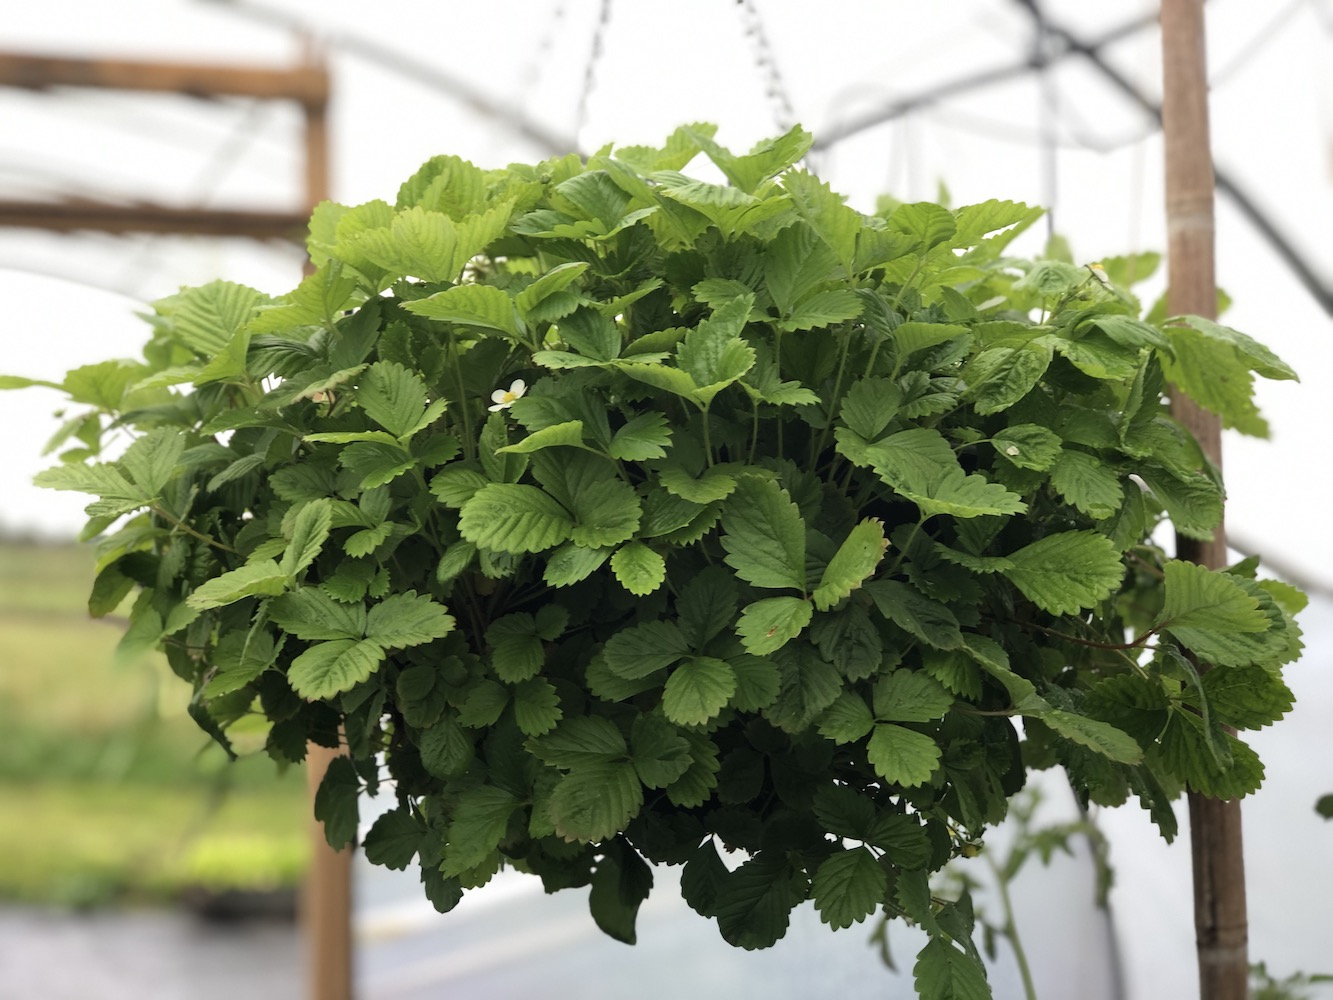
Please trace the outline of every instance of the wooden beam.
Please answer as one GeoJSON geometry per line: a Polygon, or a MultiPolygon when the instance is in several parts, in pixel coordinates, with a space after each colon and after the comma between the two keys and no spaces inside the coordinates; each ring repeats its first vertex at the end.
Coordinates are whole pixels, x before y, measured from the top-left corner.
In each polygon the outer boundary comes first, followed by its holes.
{"type": "Polygon", "coordinates": [[[143,233],[277,239],[303,243],[309,219],[306,211],[262,211],[175,207],[151,203],[119,204],[92,202],[24,202],[0,200],[0,227],[26,228],[60,232],[95,231],[118,234],[143,233]]]}
{"type": "Polygon", "coordinates": [[[292,100],[307,107],[326,106],[329,99],[329,75],[323,66],[307,63],[289,69],[99,58],[87,59],[0,52],[0,85],[28,89],[44,89],[52,87],[75,87],[182,94],[203,98],[215,98],[224,96],[292,100]]]}

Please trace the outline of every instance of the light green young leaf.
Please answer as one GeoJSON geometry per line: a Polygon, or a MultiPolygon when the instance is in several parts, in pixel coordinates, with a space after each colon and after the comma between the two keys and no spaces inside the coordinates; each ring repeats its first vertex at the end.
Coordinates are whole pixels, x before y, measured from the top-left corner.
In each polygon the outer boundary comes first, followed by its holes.
{"type": "Polygon", "coordinates": [[[814,611],[813,607],[808,601],[795,597],[776,597],[753,602],[744,608],[737,623],[736,631],[747,651],[756,656],[763,656],[775,651],[797,636],[809,623],[814,611]]]}
{"type": "Polygon", "coordinates": [[[186,600],[189,606],[200,611],[226,606],[246,597],[257,596],[271,596],[281,594],[289,587],[289,576],[272,559],[246,565],[218,576],[200,585],[186,600]]]}
{"type": "Polygon", "coordinates": [[[332,521],[331,505],[327,499],[318,499],[303,505],[293,525],[291,538],[284,553],[280,567],[282,572],[293,578],[313,563],[327,541],[332,521]]]}
{"type": "Polygon", "coordinates": [[[475,284],[464,284],[449,288],[425,298],[404,303],[402,308],[426,318],[495,330],[514,340],[521,340],[524,336],[513,300],[502,290],[494,286],[475,284]]]}
{"type": "Polygon", "coordinates": [[[1118,474],[1094,456],[1084,451],[1064,450],[1050,470],[1051,484],[1066,501],[1095,520],[1103,520],[1114,515],[1123,503],[1124,495],[1118,474]]]}
{"type": "Polygon", "coordinates": [[[147,506],[154,498],[132,483],[111,463],[88,465],[80,463],[68,463],[42,471],[34,477],[34,483],[40,487],[81,492],[95,495],[102,498],[88,506],[89,515],[115,516],[147,506]]]}
{"type": "Polygon", "coordinates": [[[659,472],[659,480],[664,488],[672,494],[696,504],[708,504],[727,498],[737,487],[737,478],[715,468],[706,469],[698,478],[693,477],[677,466],[668,465],[661,468],[659,472]]]}
{"type": "Polygon", "coordinates": [[[1120,553],[1112,541],[1097,532],[1085,530],[1051,534],[1009,555],[1012,567],[1001,570],[1026,597],[1043,610],[1055,615],[1072,614],[1094,606],[1112,594],[1120,587],[1125,572],[1120,553]]]}
{"type": "Polygon", "coordinates": [[[905,234],[914,241],[914,252],[922,257],[934,247],[947,243],[951,245],[957,231],[957,225],[952,214],[941,206],[926,202],[900,204],[887,219],[890,230],[905,234]]]}
{"type": "Polygon", "coordinates": [[[517,443],[496,449],[498,453],[530,454],[548,447],[561,446],[583,447],[583,422],[579,420],[572,420],[551,425],[531,433],[517,443]]]}
{"type": "Polygon", "coordinates": [[[1270,628],[1270,621],[1257,600],[1247,592],[1235,578],[1227,574],[1213,571],[1204,566],[1179,560],[1171,560],[1164,565],[1164,600],[1162,610],[1155,625],[1156,629],[1168,629],[1188,647],[1196,632],[1226,633],[1263,632],[1270,628]]]}
{"type": "Polygon", "coordinates": [[[871,736],[867,748],[867,756],[876,772],[887,782],[905,787],[915,787],[926,783],[937,768],[941,750],[929,736],[891,723],[877,723],[871,736]]]}
{"type": "MultiPolygon", "coordinates": [[[[248,344],[248,332],[243,332],[268,297],[252,288],[230,282],[218,280],[204,285],[186,289],[152,304],[155,310],[168,321],[171,332],[186,346],[198,355],[213,358],[225,352],[239,336],[248,344]]],[[[244,355],[243,350],[240,359],[243,365],[244,355]]]]}
{"type": "Polygon", "coordinates": [[[748,372],[756,360],[755,350],[739,336],[753,308],[753,296],[747,295],[730,301],[714,311],[713,315],[688,332],[677,350],[677,359],[680,370],[688,374],[697,387],[696,393],[705,404],[719,391],[748,372]]]}
{"type": "Polygon", "coordinates": [[[418,595],[411,590],[392,595],[371,607],[367,615],[366,636],[388,649],[404,648],[426,643],[449,634],[456,624],[455,619],[439,604],[426,595],[418,595]]]}
{"type": "Polygon", "coordinates": [[[947,441],[938,431],[928,428],[914,428],[899,432],[869,446],[865,451],[876,473],[897,492],[916,503],[924,516],[947,514],[957,517],[975,517],[987,514],[1023,513],[1028,508],[1019,496],[977,474],[965,474],[947,441]]]}
{"type": "Polygon", "coordinates": [[[672,430],[665,416],[659,412],[650,410],[636,415],[615,432],[608,447],[608,453],[617,460],[639,462],[665,457],[667,449],[670,445],[672,430]]]}
{"type": "Polygon", "coordinates": [[[348,303],[358,286],[354,275],[344,273],[342,261],[331,260],[326,262],[304,278],[300,284],[279,303],[261,307],[257,316],[248,324],[251,334],[280,333],[300,327],[321,325],[332,329],[340,312],[348,303]]]}
{"type": "Polygon", "coordinates": [[[761,141],[748,154],[737,156],[714,141],[709,130],[698,125],[685,127],[684,132],[709,158],[738,189],[753,195],[766,180],[775,177],[802,158],[813,143],[814,137],[798,125],[781,136],[761,141]]]}
{"type": "Polygon", "coordinates": [[[847,928],[871,915],[885,900],[888,890],[888,875],[872,853],[863,845],[832,854],[821,862],[812,879],[812,894],[821,919],[835,929],[847,928]]]}
{"type": "Polygon", "coordinates": [[[426,408],[427,388],[419,375],[394,361],[379,361],[369,367],[361,377],[356,392],[356,400],[368,416],[395,438],[404,438],[416,429],[426,408]]]}
{"type": "Polygon", "coordinates": [[[465,539],[484,549],[517,554],[544,551],[570,538],[574,528],[574,521],[560,505],[542,490],[532,486],[508,483],[491,483],[479,490],[462,506],[458,529],[465,539]]]}
{"type": "Polygon", "coordinates": [[[661,555],[640,541],[635,541],[622,546],[611,559],[611,569],[619,583],[635,596],[646,596],[657,590],[665,580],[666,574],[665,561],[661,555]]]}
{"type": "MultiPolygon", "coordinates": [[[[785,490],[770,480],[755,476],[742,476],[725,506],[722,517],[723,535],[722,544],[727,553],[725,562],[736,570],[737,576],[757,587],[805,590],[805,526],[798,509],[785,490]]],[[[671,484],[663,482],[671,490],[671,484]]]]}
{"type": "Polygon", "coordinates": [[[704,724],[716,716],[727,704],[735,692],[737,684],[735,675],[726,661],[710,657],[691,657],[672,671],[664,687],[662,705],[666,717],[675,724],[688,726],[704,724]]]}
{"type": "Polygon", "coordinates": [[[862,521],[851,530],[825,568],[818,585],[811,596],[817,610],[827,611],[858,587],[874,572],[883,558],[889,544],[884,535],[883,522],[871,517],[862,521]]]}
{"type": "Polygon", "coordinates": [[[1022,468],[1043,471],[1050,468],[1060,457],[1062,452],[1061,439],[1050,429],[1034,424],[1017,424],[1006,428],[994,436],[992,443],[996,450],[1014,464],[1022,468]]]}
{"type": "Polygon", "coordinates": [[[288,671],[288,681],[297,694],[308,700],[327,699],[351,689],[374,674],[385,656],[385,650],[372,639],[338,639],[315,644],[294,659],[288,671]]]}

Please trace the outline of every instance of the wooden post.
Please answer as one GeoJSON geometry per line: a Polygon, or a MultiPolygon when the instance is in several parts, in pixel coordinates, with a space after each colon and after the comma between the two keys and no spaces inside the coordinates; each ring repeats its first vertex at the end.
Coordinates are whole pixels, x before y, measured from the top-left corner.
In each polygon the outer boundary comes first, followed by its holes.
{"type": "MultiPolygon", "coordinates": [[[[1161,0],[1161,19],[1164,75],[1163,114],[1169,279],[1168,312],[1173,315],[1191,313],[1213,318],[1216,314],[1214,235],[1214,180],[1210,146],[1203,0],[1161,0]]],[[[1202,1000],[1245,1000],[1248,994],[1248,931],[1240,802],[1206,798],[1190,791],[1189,802],[1197,956],[1202,1000]]],[[[1196,436],[1209,460],[1221,467],[1221,431],[1219,419],[1173,389],[1171,414],[1196,436]]],[[[1211,541],[1201,542],[1176,536],[1178,556],[1217,569],[1228,564],[1224,528],[1219,524],[1211,541]]]]}
{"type": "MultiPolygon", "coordinates": [[[[353,849],[334,851],[326,841],[322,823],[311,820],[311,864],[304,889],[302,918],[306,944],[307,994],[310,1000],[353,1000],[352,869],[353,849]]],[[[304,191],[307,214],[330,196],[329,139],[326,101],[309,101],[302,104],[304,120],[304,191]]],[[[312,798],[329,765],[340,752],[311,743],[307,748],[307,777],[312,798]]],[[[327,73],[310,40],[305,39],[303,64],[326,78],[327,73]]],[[[314,268],[308,260],[305,269],[308,275],[314,268]]]]}

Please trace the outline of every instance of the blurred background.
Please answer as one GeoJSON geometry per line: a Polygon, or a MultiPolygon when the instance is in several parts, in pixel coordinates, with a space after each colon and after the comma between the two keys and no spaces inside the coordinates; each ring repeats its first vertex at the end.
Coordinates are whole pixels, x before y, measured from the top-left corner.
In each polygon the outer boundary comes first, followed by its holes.
{"type": "MultiPolygon", "coordinates": [[[[273,0],[51,0],[7,9],[0,37],[0,288],[5,304],[0,373],[59,381],[69,367],[137,354],[148,330],[137,316],[154,299],[219,276],[280,295],[301,278],[300,224],[314,195],[350,204],[387,196],[430,155],[453,152],[486,168],[616,144],[659,142],[681,122],[716,121],[722,143],[740,150],[799,121],[818,137],[809,164],[863,212],[883,193],[904,200],[1023,200],[1051,210],[1015,250],[1039,254],[1054,236],[1081,262],[1164,248],[1159,38],[1155,2],[831,0],[818,6],[775,0],[495,0],[487,4],[273,0]]],[[[83,521],[80,498],[32,488],[63,396],[40,388],[0,393],[0,972],[0,997],[301,996],[303,968],[292,898],[309,855],[304,777],[256,758],[228,767],[185,716],[186,693],[158,658],[116,653],[122,622],[86,617],[92,553],[73,541],[83,521]]],[[[1288,671],[1298,708],[1275,732],[1255,735],[1269,781],[1245,806],[1253,955],[1275,976],[1328,969],[1333,829],[1312,807],[1333,785],[1327,734],[1333,730],[1333,536],[1324,523],[1333,481],[1327,437],[1333,381],[1333,1],[1209,0],[1207,8],[1218,194],[1218,278],[1233,302],[1223,320],[1269,345],[1302,373],[1303,382],[1258,385],[1272,440],[1227,438],[1228,529],[1237,550],[1263,552],[1270,571],[1309,589],[1306,657],[1288,671]]],[[[807,909],[773,953],[735,953],[674,897],[673,872],[661,871],[634,950],[600,938],[578,893],[546,898],[532,879],[500,880],[439,918],[412,882],[358,864],[353,874],[357,995],[365,1000],[424,997],[749,995],[814,996],[852,988],[910,997],[913,939],[895,928],[888,971],[865,925],[831,935],[807,909]]],[[[1031,861],[1013,888],[1016,913],[1043,997],[1142,998],[1195,994],[1187,835],[1168,848],[1133,806],[1097,816],[1117,878],[1108,911],[1095,905],[1096,844],[1077,832],[1048,869],[1031,861]]],[[[1067,790],[1050,781],[1032,819],[992,838],[992,858],[1023,845],[1031,831],[1075,818],[1067,790]]],[[[1015,965],[1002,943],[993,975],[997,997],[1021,995],[1015,965]]],[[[983,856],[968,877],[994,885],[983,856]]],[[[1161,273],[1143,288],[1146,304],[1164,287],[1161,273]]]]}

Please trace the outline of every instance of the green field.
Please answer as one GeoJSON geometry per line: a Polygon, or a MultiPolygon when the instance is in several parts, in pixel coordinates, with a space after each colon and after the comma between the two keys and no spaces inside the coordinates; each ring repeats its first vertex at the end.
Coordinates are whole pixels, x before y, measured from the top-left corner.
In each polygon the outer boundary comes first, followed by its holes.
{"type": "Polygon", "coordinates": [[[189,691],[157,656],[128,660],[114,656],[124,620],[89,618],[84,601],[92,579],[93,555],[85,546],[0,543],[0,835],[0,899],[80,904],[171,899],[190,889],[273,888],[298,881],[307,857],[308,805],[301,771],[282,773],[262,754],[233,765],[197,728],[185,711],[189,691]]]}

